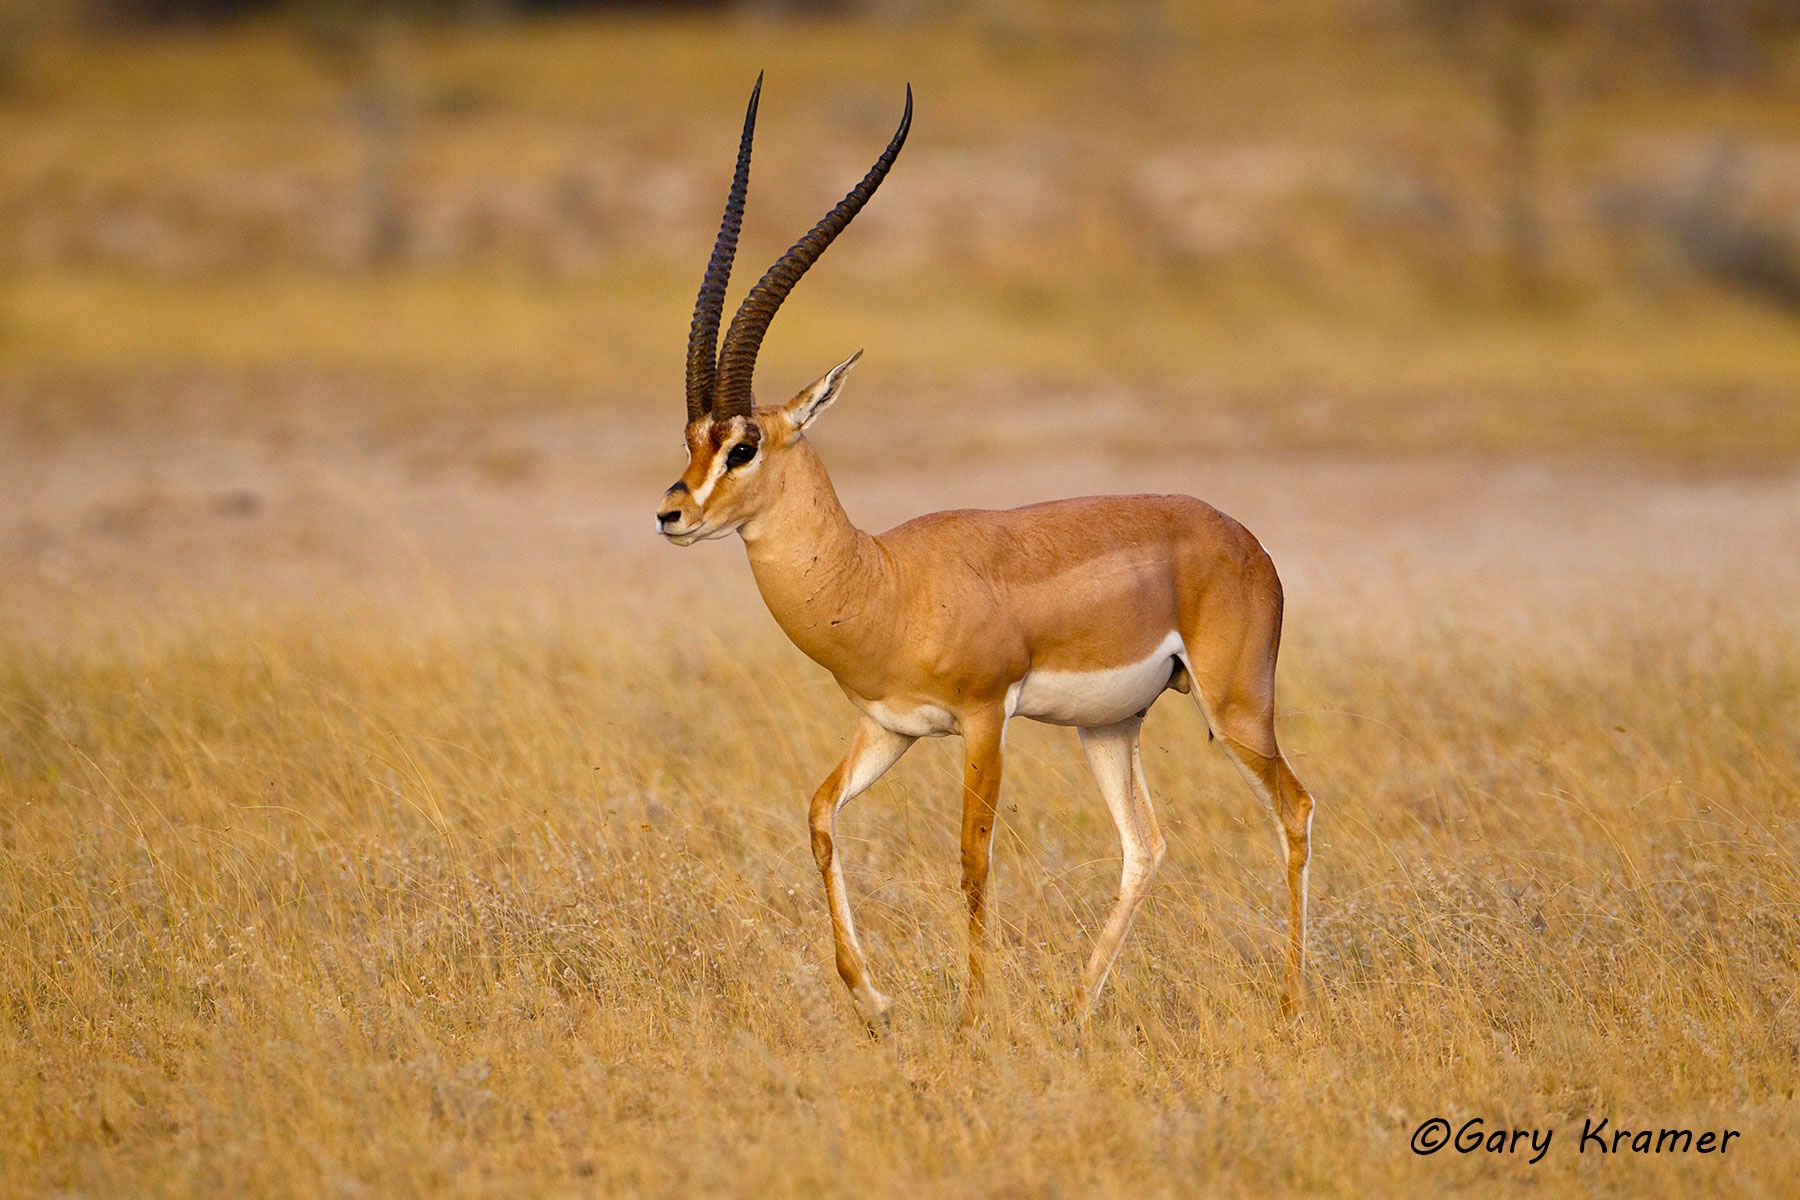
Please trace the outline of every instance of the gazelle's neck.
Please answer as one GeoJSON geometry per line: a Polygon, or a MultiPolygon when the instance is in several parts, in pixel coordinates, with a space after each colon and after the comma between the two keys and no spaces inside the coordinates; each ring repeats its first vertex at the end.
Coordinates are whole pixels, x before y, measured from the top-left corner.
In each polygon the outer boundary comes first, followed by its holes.
{"type": "Polygon", "coordinates": [[[803,437],[779,456],[781,475],[773,499],[740,528],[756,582],[767,607],[795,645],[853,690],[862,692],[859,682],[869,667],[868,640],[889,633],[894,582],[891,560],[875,538],[855,527],[844,510],[821,460],[803,437]]]}

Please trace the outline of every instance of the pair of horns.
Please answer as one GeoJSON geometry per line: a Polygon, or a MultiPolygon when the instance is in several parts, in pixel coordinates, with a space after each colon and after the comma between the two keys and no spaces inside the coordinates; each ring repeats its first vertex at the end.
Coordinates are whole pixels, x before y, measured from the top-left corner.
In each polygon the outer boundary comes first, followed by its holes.
{"type": "Polygon", "coordinates": [[[912,115],[912,94],[908,84],[903,118],[889,143],[861,181],[805,235],[784,253],[749,291],[734,316],[719,348],[718,329],[744,212],[753,137],[762,80],[760,73],[747,107],[734,176],[719,233],[700,288],[690,329],[686,379],[687,415],[689,422],[709,412],[718,417],[748,416],[753,405],[751,384],[757,353],[775,313],[800,278],[863,207],[885,178],[907,137],[912,115]]]}

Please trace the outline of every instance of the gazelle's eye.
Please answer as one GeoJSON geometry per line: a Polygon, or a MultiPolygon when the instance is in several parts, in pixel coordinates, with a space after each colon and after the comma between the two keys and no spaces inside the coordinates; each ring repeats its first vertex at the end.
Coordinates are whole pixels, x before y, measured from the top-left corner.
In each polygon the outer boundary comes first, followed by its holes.
{"type": "Polygon", "coordinates": [[[748,442],[740,442],[732,447],[727,456],[727,468],[737,468],[749,463],[755,456],[757,452],[756,444],[748,442]]]}

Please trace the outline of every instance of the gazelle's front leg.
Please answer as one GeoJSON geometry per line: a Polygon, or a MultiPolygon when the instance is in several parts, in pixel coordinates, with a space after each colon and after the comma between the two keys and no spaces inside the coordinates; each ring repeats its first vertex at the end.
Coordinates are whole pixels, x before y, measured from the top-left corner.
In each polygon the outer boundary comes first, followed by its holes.
{"type": "Polygon", "coordinates": [[[865,958],[858,940],[844,882],[841,862],[835,846],[835,818],[843,806],[882,776],[916,739],[890,732],[865,716],[859,724],[846,755],[815,792],[810,805],[811,842],[815,859],[823,876],[833,930],[836,966],[866,1021],[877,1026],[885,1020],[889,1002],[869,981],[865,958]]]}
{"type": "Polygon", "coordinates": [[[1001,750],[1006,716],[1000,707],[979,712],[964,720],[965,764],[961,841],[962,885],[969,909],[969,965],[962,1017],[962,1025],[971,1026],[978,1017],[986,980],[986,895],[1002,766],[1001,750]]]}

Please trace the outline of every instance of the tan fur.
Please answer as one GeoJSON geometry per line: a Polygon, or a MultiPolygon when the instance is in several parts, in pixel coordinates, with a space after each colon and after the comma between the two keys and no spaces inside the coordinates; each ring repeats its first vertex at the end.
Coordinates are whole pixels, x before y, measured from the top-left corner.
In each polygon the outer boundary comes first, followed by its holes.
{"type": "Polygon", "coordinates": [[[856,939],[831,833],[836,810],[896,760],[914,737],[959,732],[965,740],[963,883],[970,914],[970,967],[964,1019],[973,1019],[981,993],[987,880],[1005,723],[1035,678],[1080,710],[1091,682],[1093,712],[1077,715],[1103,792],[1120,823],[1127,863],[1119,900],[1088,965],[1076,1005],[1083,1014],[1097,996],[1163,850],[1137,759],[1138,719],[1163,687],[1192,688],[1221,743],[1272,810],[1286,848],[1289,922],[1283,1006],[1293,1012],[1302,992],[1306,877],[1312,800],[1282,758],[1274,730],[1274,680],[1283,595],[1273,564],[1259,542],[1238,523],[1199,500],[1177,495],[1087,497],[1004,511],[960,510],[925,515],[877,536],[852,525],[802,427],[834,399],[853,358],[782,406],[723,422],[702,415],[686,430],[690,460],[679,484],[665,495],[659,529],[678,544],[740,532],[763,600],[791,641],[829,672],[865,716],[849,753],[813,799],[814,847],[830,900],[840,973],[871,1021],[886,1014],[856,939]],[[754,462],[726,471],[720,457],[746,438],[759,441],[754,462]],[[1149,679],[1136,713],[1108,712],[1149,679]],[[1162,669],[1153,656],[1169,644],[1179,646],[1162,669]]]}

